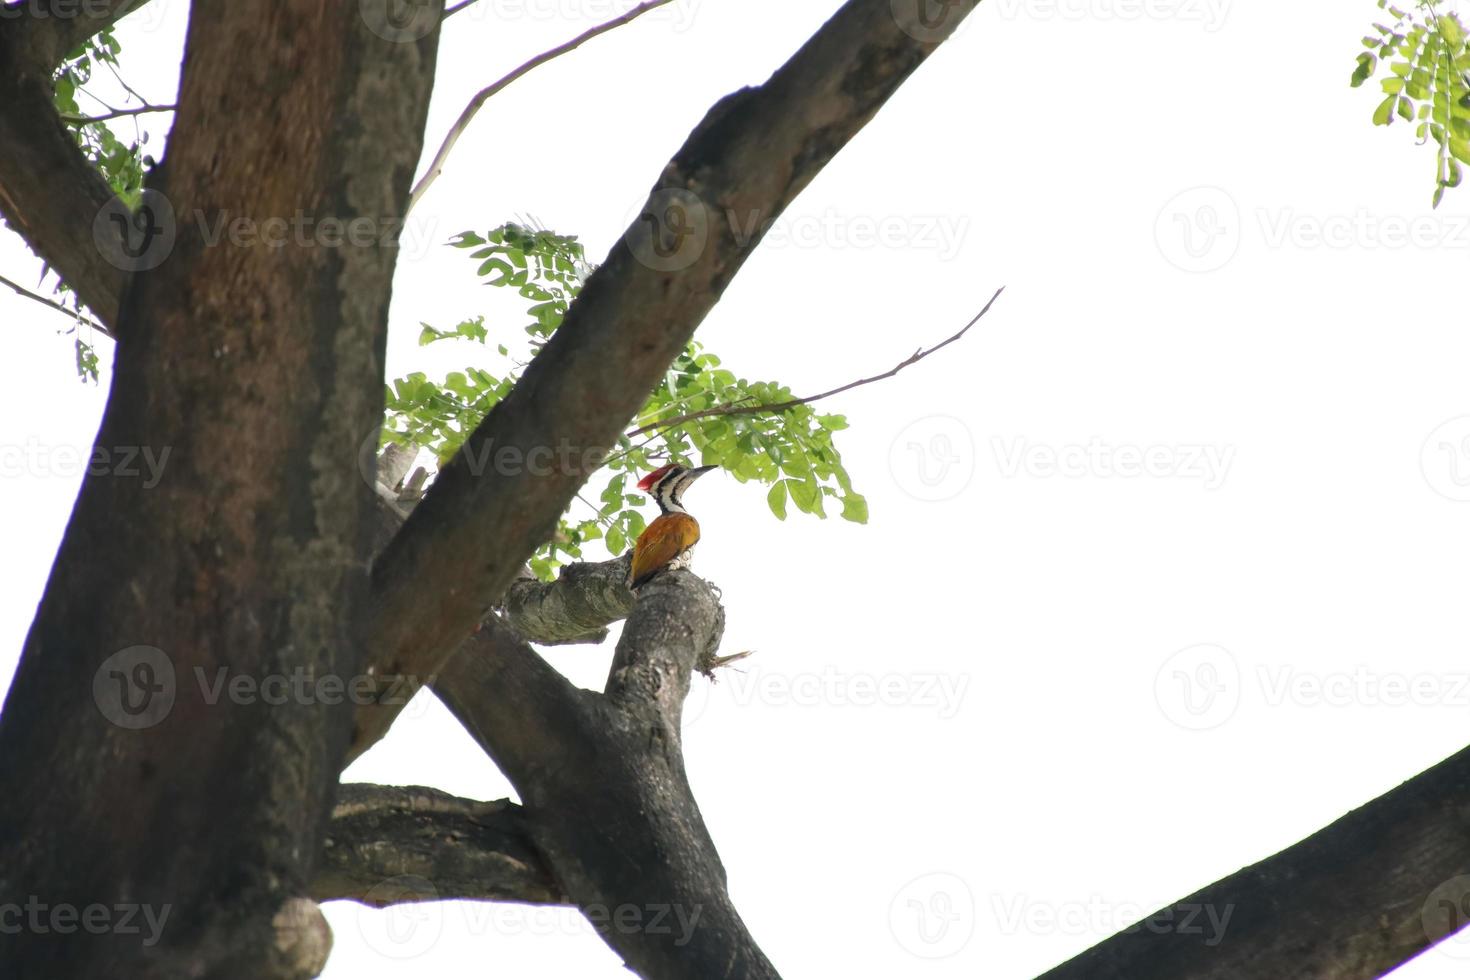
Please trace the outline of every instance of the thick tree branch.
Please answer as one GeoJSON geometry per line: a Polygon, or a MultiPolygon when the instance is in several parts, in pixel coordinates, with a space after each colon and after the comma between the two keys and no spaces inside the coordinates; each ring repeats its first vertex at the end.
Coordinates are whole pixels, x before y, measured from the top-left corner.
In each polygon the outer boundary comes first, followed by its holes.
{"type": "MultiPolygon", "coordinates": [[[[152,220],[128,257],[139,260],[123,299],[114,380],[95,445],[108,452],[127,445],[162,458],[155,483],[95,469],[85,478],[0,718],[0,783],[25,790],[0,796],[0,903],[42,894],[53,905],[132,904],[171,911],[167,930],[150,946],[120,933],[27,931],[0,941],[0,976],[252,977],[295,980],[315,968],[324,949],[320,917],[306,896],[352,723],[352,705],[336,692],[294,679],[352,679],[365,645],[373,494],[359,474],[356,446],[382,418],[382,359],[396,250],[341,228],[393,229],[407,200],[433,79],[437,34],[399,44],[374,33],[353,0],[194,0],[177,112],[165,166],[151,173],[145,199],[152,220]],[[277,247],[210,238],[204,226],[235,215],[261,224],[309,216],[339,233],[277,247]]],[[[36,163],[35,144],[20,143],[0,158],[0,194],[9,215],[16,187],[29,187],[45,202],[55,186],[13,181],[17,169],[36,163]]],[[[67,139],[53,111],[20,113],[0,94],[0,132],[29,121],[37,137],[67,139]]],[[[94,210],[24,215],[62,228],[95,257],[94,210]]],[[[33,78],[25,97],[43,102],[50,94],[33,78]]],[[[89,280],[57,264],[74,289],[89,280]]]]}
{"type": "Polygon", "coordinates": [[[494,619],[474,641],[480,649],[455,657],[433,688],[512,781],[526,806],[526,828],[563,889],[631,968],[647,980],[683,980],[693,977],[763,980],[777,976],[729,900],[724,870],[688,784],[682,759],[679,720],[692,671],[719,645],[724,615],[709,586],[687,570],[664,573],[643,588],[617,647],[605,695],[575,689],[494,619]]]}
{"type": "Polygon", "coordinates": [[[367,784],[341,785],[310,896],[317,901],[348,899],[379,907],[410,900],[471,899],[539,904],[566,904],[565,898],[525,832],[521,808],[506,800],[490,803],[461,799],[427,787],[390,787],[367,784]]]}
{"type": "Polygon", "coordinates": [[[46,263],[57,270],[95,317],[112,330],[117,320],[125,276],[122,270],[107,261],[95,235],[116,235],[110,224],[98,224],[99,214],[114,195],[104,179],[86,160],[54,108],[50,76],[51,62],[19,47],[40,22],[22,21],[27,30],[0,30],[0,147],[0,214],[46,263]]]}
{"type": "Polygon", "coordinates": [[[1296,980],[1306,977],[1371,980],[1382,976],[1470,923],[1470,749],[1466,749],[1281,853],[1207,887],[1043,975],[1040,980],[1296,980]]]}
{"type": "MultiPolygon", "coordinates": [[[[473,96],[442,142],[427,170],[414,187],[409,204],[410,211],[419,202],[432,184],[441,174],[448,157],[476,114],[489,99],[539,66],[576,49],[589,40],[632,21],[648,11],[671,2],[671,0],[649,0],[619,16],[592,28],[554,48],[537,55],[473,96]]],[[[466,1],[445,10],[445,19],[470,5],[474,0],[466,1]]]]}
{"type": "MultiPolygon", "coordinates": [[[[535,548],[550,537],[559,517],[756,245],[725,219],[733,215],[761,226],[776,218],[975,4],[963,0],[947,10],[946,24],[927,28],[918,21],[925,5],[894,5],[888,0],[850,0],[793,58],[760,87],[741,91],[717,104],[666,168],[641,216],[588,282],[557,331],[508,397],[499,403],[437,479],[402,531],[374,564],[371,662],[384,684],[434,675],[504,590],[535,548]]],[[[385,732],[392,714],[374,709],[359,711],[356,742],[369,745],[385,732]]]]}
{"type": "Polygon", "coordinates": [[[670,428],[696,419],[719,416],[775,413],[830,397],[866,385],[893,377],[903,370],[963,337],[988,311],[1004,290],[1001,286],[976,316],[957,332],[933,347],[919,350],[886,372],[857,380],[818,394],[771,404],[736,404],[719,406],[654,422],[628,432],[627,437],[633,438],[658,430],[670,428]]]}
{"type": "Polygon", "coordinates": [[[606,627],[611,623],[625,618],[633,608],[634,597],[627,585],[630,554],[601,563],[574,563],[564,566],[555,582],[544,583],[532,577],[518,579],[508,590],[504,605],[507,621],[524,639],[543,644],[558,644],[599,642],[606,637],[606,627]]]}

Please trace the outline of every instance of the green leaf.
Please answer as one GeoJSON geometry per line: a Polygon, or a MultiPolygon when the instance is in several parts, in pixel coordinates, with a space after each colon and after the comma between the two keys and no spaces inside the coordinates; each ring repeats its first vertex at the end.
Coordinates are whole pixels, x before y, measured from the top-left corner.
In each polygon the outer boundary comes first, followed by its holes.
{"type": "Polygon", "coordinates": [[[869,516],[867,502],[863,496],[856,494],[849,494],[843,498],[842,517],[846,520],[861,524],[866,524],[869,516]]]}
{"type": "Polygon", "coordinates": [[[767,502],[773,514],[779,519],[785,521],[787,514],[787,498],[786,481],[779,480],[772,485],[767,495],[767,502]]]}
{"type": "Polygon", "coordinates": [[[1378,106],[1373,115],[1373,121],[1374,125],[1390,125],[1392,114],[1397,99],[1397,95],[1389,95],[1378,106]]]}

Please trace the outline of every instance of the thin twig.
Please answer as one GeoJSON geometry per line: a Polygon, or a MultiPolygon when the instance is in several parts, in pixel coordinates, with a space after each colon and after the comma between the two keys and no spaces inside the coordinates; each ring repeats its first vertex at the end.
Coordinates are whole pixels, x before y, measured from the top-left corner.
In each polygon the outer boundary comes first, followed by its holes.
{"type": "MultiPolygon", "coordinates": [[[[559,46],[537,55],[494,83],[478,92],[470,101],[446,136],[427,171],[413,189],[405,213],[411,212],[433,182],[442,172],[448,156],[476,114],[487,100],[535,68],[575,49],[587,41],[632,21],[648,11],[671,2],[673,0],[648,0],[620,16],[592,28],[559,46]]],[[[447,16],[475,0],[467,0],[446,12],[447,16]]]]}
{"type": "Polygon", "coordinates": [[[975,317],[955,334],[929,349],[920,348],[911,356],[884,373],[861,379],[815,395],[772,404],[744,405],[737,403],[715,407],[649,424],[625,434],[630,439],[658,429],[666,429],[694,420],[707,417],[779,412],[822,399],[891,377],[963,337],[989,310],[1005,289],[1001,286],[975,317]]]}
{"type": "Polygon", "coordinates": [[[113,337],[110,331],[100,323],[87,317],[57,301],[31,291],[0,275],[0,284],[11,289],[18,294],[24,297],[67,314],[71,319],[84,323],[106,336],[113,337]]]}
{"type": "Polygon", "coordinates": [[[63,114],[62,118],[65,122],[73,124],[86,124],[97,123],[121,117],[134,116],[151,113],[172,112],[176,110],[176,105],[145,105],[140,107],[119,109],[114,109],[102,115],[94,116],[63,114]]]}

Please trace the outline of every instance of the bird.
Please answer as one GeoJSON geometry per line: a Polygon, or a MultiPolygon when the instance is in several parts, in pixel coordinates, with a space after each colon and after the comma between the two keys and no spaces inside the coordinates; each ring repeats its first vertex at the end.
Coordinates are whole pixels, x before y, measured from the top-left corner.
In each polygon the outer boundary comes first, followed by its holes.
{"type": "Polygon", "coordinates": [[[682,495],[700,476],[718,467],[712,465],[690,468],[668,463],[645,476],[638,482],[638,488],[653,497],[660,507],[661,515],[647,526],[635,542],[628,582],[630,588],[637,589],[659,572],[667,568],[682,568],[688,565],[693,547],[700,538],[700,529],[697,521],[684,508],[681,501],[682,495]]]}

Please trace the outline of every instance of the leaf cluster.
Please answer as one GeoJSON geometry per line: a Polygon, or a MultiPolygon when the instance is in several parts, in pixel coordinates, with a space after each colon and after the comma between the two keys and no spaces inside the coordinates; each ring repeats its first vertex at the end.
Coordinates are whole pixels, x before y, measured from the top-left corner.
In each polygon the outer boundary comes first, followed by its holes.
{"type": "Polygon", "coordinates": [[[1373,23],[1374,34],[1361,38],[1366,51],[1359,54],[1350,84],[1357,88],[1374,76],[1381,64],[1387,66],[1388,74],[1379,80],[1384,96],[1372,115],[1374,125],[1389,126],[1397,119],[1417,123],[1414,134],[1420,143],[1435,143],[1437,168],[1433,206],[1438,207],[1446,189],[1459,186],[1463,178],[1462,164],[1470,164],[1470,51],[1464,26],[1455,14],[1441,9],[1441,0],[1421,0],[1418,11],[1406,11],[1390,5],[1387,0],[1378,0],[1378,6],[1394,18],[1392,24],[1373,23]]]}
{"type": "MultiPolygon", "coordinates": [[[[582,494],[563,517],[556,534],[531,560],[536,575],[549,580],[564,561],[583,558],[587,545],[600,539],[609,555],[621,555],[646,526],[638,508],[649,501],[635,490],[639,475],[668,461],[717,465],[741,483],[756,482],[769,487],[766,500],[773,514],[784,520],[791,504],[799,511],[825,518],[828,500],[839,506],[844,520],[867,522],[867,502],[852,486],[832,436],[848,426],[843,416],[818,412],[809,404],[767,409],[795,399],[790,390],[780,383],[739,378],[698,342],[693,342],[677,357],[592,480],[602,486],[594,500],[582,494]]],[[[487,356],[436,383],[419,371],[394,380],[387,388],[383,440],[429,451],[442,465],[456,452],[494,406],[509,394],[529,360],[556,331],[592,269],[577,238],[509,222],[484,234],[462,232],[449,243],[468,252],[484,285],[514,290],[525,303],[529,321],[522,325],[523,338],[486,324],[484,315],[465,319],[449,330],[421,324],[420,345],[451,341],[482,345],[487,356]]]]}

